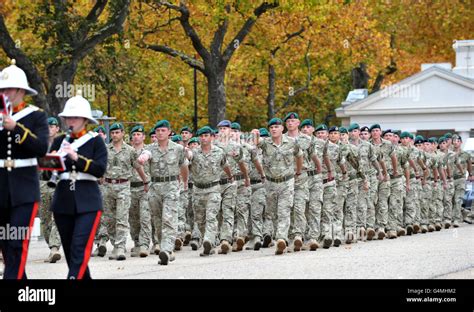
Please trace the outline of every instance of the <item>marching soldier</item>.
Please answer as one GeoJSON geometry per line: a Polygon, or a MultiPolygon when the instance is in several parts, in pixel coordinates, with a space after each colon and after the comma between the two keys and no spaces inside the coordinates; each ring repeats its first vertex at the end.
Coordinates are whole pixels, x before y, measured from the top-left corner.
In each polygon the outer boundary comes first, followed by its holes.
{"type": "Polygon", "coordinates": [[[266,209],[269,210],[271,218],[275,224],[276,254],[281,255],[286,251],[288,244],[288,236],[290,227],[291,211],[294,200],[294,193],[295,177],[298,178],[302,174],[303,160],[303,154],[297,142],[293,139],[283,135],[283,121],[278,118],[274,118],[269,121],[268,126],[272,137],[261,140],[258,129],[251,130],[255,137],[255,145],[262,149],[263,157],[263,165],[265,176],[267,180],[265,184],[267,200],[266,209]]]}
{"type": "Polygon", "coordinates": [[[165,265],[174,260],[174,254],[173,252],[177,235],[178,223],[179,187],[179,177],[181,177],[185,189],[187,189],[188,183],[188,161],[185,156],[185,151],[184,147],[169,140],[169,136],[171,127],[167,120],[161,120],[155,126],[157,138],[157,142],[146,147],[144,151],[140,154],[138,161],[142,165],[148,162],[152,184],[150,191],[150,205],[155,225],[155,234],[156,241],[160,243],[159,264],[165,265]]]}
{"type": "Polygon", "coordinates": [[[100,241],[102,246],[104,246],[109,237],[114,247],[110,260],[125,260],[126,241],[129,230],[129,211],[131,202],[130,181],[133,175],[132,169],[136,169],[144,185],[145,192],[148,190],[148,181],[142,167],[136,163],[138,155],[137,151],[132,147],[123,141],[124,133],[124,126],[120,123],[114,123],[110,128],[110,133],[112,141],[107,147],[108,152],[107,169],[104,180],[105,184],[104,200],[105,206],[104,219],[107,230],[107,233],[101,233],[100,241]]]}
{"type": "MultiPolygon", "coordinates": [[[[133,171],[133,176],[130,183],[131,195],[131,203],[129,217],[130,229],[130,233],[134,243],[131,254],[132,257],[140,256],[141,257],[147,257],[149,254],[149,249],[151,241],[152,232],[151,225],[151,217],[148,194],[145,190],[145,186],[137,173],[133,171]]],[[[145,130],[142,125],[137,125],[132,128],[130,133],[132,145],[139,155],[145,148],[144,145],[144,141],[146,137],[145,130]]],[[[144,169],[147,181],[150,181],[149,170],[145,167],[144,169]]]]}
{"type": "Polygon", "coordinates": [[[0,113],[0,226],[4,228],[8,226],[14,228],[27,230],[16,239],[1,237],[0,246],[5,264],[3,279],[26,279],[25,268],[31,231],[37,214],[40,197],[39,179],[37,171],[37,157],[42,157],[48,150],[48,127],[46,114],[38,108],[25,103],[23,99],[25,95],[33,96],[37,94],[35,90],[29,87],[26,75],[23,70],[16,66],[13,59],[12,64],[0,73],[0,93],[8,98],[11,105],[12,115],[0,113]]]}
{"type": "MultiPolygon", "coordinates": [[[[41,223],[41,227],[43,230],[43,235],[50,250],[50,255],[43,261],[49,263],[55,263],[61,259],[61,255],[59,251],[61,244],[60,236],[53,218],[50,208],[51,201],[54,193],[54,187],[47,186],[51,176],[50,171],[43,171],[40,175],[41,179],[40,183],[41,197],[40,213],[41,223]]],[[[49,117],[48,120],[49,129],[48,152],[60,129],[58,120],[54,117],[49,117]]]]}
{"type": "Polygon", "coordinates": [[[193,136],[193,132],[191,128],[187,126],[185,126],[180,129],[180,134],[182,138],[185,147],[186,146],[187,146],[189,142],[189,141],[193,136]]]}
{"type": "MultiPolygon", "coordinates": [[[[444,226],[447,230],[452,224],[453,220],[453,209],[454,187],[454,182],[453,178],[457,160],[456,155],[450,148],[452,137],[451,133],[446,133],[450,136],[448,137],[445,136],[445,140],[440,143],[439,146],[440,152],[444,154],[443,160],[442,162],[445,169],[447,187],[444,192],[443,201],[444,208],[443,213],[443,220],[444,226]]],[[[455,225],[458,226],[458,224],[455,225]]]]}
{"type": "Polygon", "coordinates": [[[462,138],[456,134],[452,136],[453,146],[453,150],[457,157],[456,167],[455,167],[453,175],[454,183],[454,195],[453,218],[453,226],[458,227],[463,221],[462,201],[465,193],[466,182],[465,173],[468,172],[468,181],[474,181],[474,180],[470,156],[467,152],[461,150],[462,138]]]}
{"type": "Polygon", "coordinates": [[[66,170],[59,175],[60,180],[56,188],[51,206],[55,221],[60,234],[69,271],[67,277],[69,279],[91,279],[88,263],[91,254],[93,242],[103,209],[102,204],[102,198],[97,181],[105,172],[107,163],[107,150],[103,139],[93,132],[86,132],[86,126],[88,122],[98,123],[92,116],[89,102],[81,96],[79,92],[76,96],[69,99],[66,103],[63,111],[59,116],[64,118],[67,126],[72,129],[71,142],[67,142],[64,136],[57,137],[52,145],[51,150],[66,154],[65,159],[66,170]]]}
{"type": "Polygon", "coordinates": [[[208,256],[214,253],[214,249],[218,233],[218,224],[217,217],[220,209],[221,199],[221,189],[220,180],[222,169],[226,174],[230,182],[233,180],[232,172],[227,160],[225,152],[220,148],[212,144],[214,132],[210,127],[206,126],[201,128],[197,131],[201,146],[193,149],[190,155],[190,159],[191,163],[190,167],[193,178],[193,200],[194,220],[195,226],[193,230],[191,245],[192,249],[197,250],[202,244],[203,248],[202,256],[208,256]]]}

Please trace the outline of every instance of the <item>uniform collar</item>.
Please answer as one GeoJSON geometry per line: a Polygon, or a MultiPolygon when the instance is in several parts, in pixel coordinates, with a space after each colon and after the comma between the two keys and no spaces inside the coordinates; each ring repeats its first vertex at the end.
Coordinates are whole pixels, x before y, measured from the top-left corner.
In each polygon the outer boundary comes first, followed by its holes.
{"type": "Polygon", "coordinates": [[[26,103],[25,102],[21,102],[20,104],[14,107],[13,108],[13,113],[17,113],[26,107],[26,103]]]}
{"type": "Polygon", "coordinates": [[[78,133],[73,133],[71,134],[71,138],[76,139],[77,139],[81,137],[87,133],[87,131],[85,128],[78,133]]]}

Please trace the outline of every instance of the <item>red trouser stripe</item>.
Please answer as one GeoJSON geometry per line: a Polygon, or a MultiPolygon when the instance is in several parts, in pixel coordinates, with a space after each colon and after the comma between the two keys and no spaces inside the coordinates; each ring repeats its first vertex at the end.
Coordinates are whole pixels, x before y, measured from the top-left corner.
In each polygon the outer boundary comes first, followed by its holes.
{"type": "Polygon", "coordinates": [[[22,279],[24,274],[24,271],[26,263],[28,252],[29,241],[34,223],[35,218],[37,214],[39,203],[40,202],[35,202],[33,206],[32,214],[31,214],[27,233],[27,237],[23,240],[22,247],[22,252],[21,261],[18,272],[17,279],[22,279]]]}
{"type": "Polygon", "coordinates": [[[94,240],[98,225],[99,225],[100,219],[102,212],[103,211],[98,211],[87,243],[85,250],[83,261],[80,268],[77,279],[82,279],[88,264],[90,257],[94,240]]]}

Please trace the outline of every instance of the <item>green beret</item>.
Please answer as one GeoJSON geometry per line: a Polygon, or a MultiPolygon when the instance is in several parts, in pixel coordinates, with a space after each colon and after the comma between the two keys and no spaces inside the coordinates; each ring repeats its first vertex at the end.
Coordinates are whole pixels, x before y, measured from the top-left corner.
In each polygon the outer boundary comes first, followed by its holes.
{"type": "Polygon", "coordinates": [[[119,130],[124,130],[124,127],[122,123],[116,122],[117,123],[113,123],[110,127],[110,131],[119,130]]]}
{"type": "Polygon", "coordinates": [[[283,123],[283,121],[279,118],[272,118],[268,123],[268,127],[269,127],[273,125],[282,125],[283,123]]]}
{"type": "Polygon", "coordinates": [[[327,125],[323,124],[320,124],[316,127],[315,132],[320,131],[326,130],[327,132],[328,128],[327,125]]]}
{"type": "Polygon", "coordinates": [[[417,135],[415,138],[415,140],[423,140],[424,142],[424,137],[420,135],[417,135]]]}
{"type": "Polygon", "coordinates": [[[142,125],[136,125],[131,129],[130,134],[132,134],[136,132],[139,132],[144,133],[145,131],[144,126],[142,125]]]}
{"type": "Polygon", "coordinates": [[[198,143],[199,145],[200,141],[199,143],[199,138],[195,137],[193,137],[188,141],[188,145],[192,143],[198,143]]]}
{"type": "Polygon", "coordinates": [[[47,119],[48,125],[54,125],[58,126],[59,124],[58,120],[54,117],[50,117],[47,119]]]}
{"type": "Polygon", "coordinates": [[[259,131],[261,137],[268,137],[270,136],[268,130],[265,128],[260,128],[259,131]]]}
{"type": "Polygon", "coordinates": [[[149,134],[150,136],[154,134],[155,134],[156,130],[156,127],[154,127],[150,130],[149,134]]]}
{"type": "Polygon", "coordinates": [[[462,141],[462,140],[461,136],[457,134],[453,134],[452,138],[453,140],[457,139],[461,141],[462,141]]]}
{"type": "Polygon", "coordinates": [[[154,129],[155,127],[155,130],[159,128],[166,128],[170,129],[171,127],[169,121],[165,120],[161,120],[156,123],[154,129]]]}
{"type": "Polygon", "coordinates": [[[205,126],[201,128],[197,131],[197,136],[199,136],[203,134],[210,133],[210,134],[214,134],[214,132],[212,128],[208,126],[205,126]]]}
{"type": "Polygon", "coordinates": [[[370,128],[369,130],[372,131],[372,130],[377,128],[380,129],[381,129],[381,126],[378,124],[373,124],[370,128]]]}
{"type": "Polygon", "coordinates": [[[368,126],[363,126],[360,128],[360,132],[370,132],[370,130],[368,126]]]}
{"type": "Polygon", "coordinates": [[[447,139],[452,138],[452,134],[448,132],[449,133],[444,134],[444,137],[447,139]]]}
{"type": "Polygon", "coordinates": [[[240,132],[241,128],[241,127],[239,123],[235,122],[234,122],[232,123],[231,124],[231,129],[239,130],[240,132]]]}
{"type": "Polygon", "coordinates": [[[399,138],[401,134],[401,130],[393,130],[393,134],[399,136],[399,138]]]}
{"type": "Polygon", "coordinates": [[[184,132],[182,131],[187,131],[191,133],[192,133],[192,129],[190,127],[186,126],[185,126],[180,129],[180,133],[184,132]]]}
{"type": "Polygon", "coordinates": [[[300,129],[301,128],[305,126],[310,126],[314,127],[313,121],[310,119],[306,119],[302,121],[300,125],[300,129]]]}
{"type": "Polygon", "coordinates": [[[348,134],[348,130],[344,127],[339,127],[339,129],[340,133],[344,133],[348,134]]]}
{"type": "Polygon", "coordinates": [[[174,135],[171,137],[171,141],[176,142],[183,141],[182,136],[180,135],[174,135]]]}
{"type": "Polygon", "coordinates": [[[391,129],[387,129],[382,132],[382,136],[386,136],[384,135],[388,133],[393,133],[391,129]]]}
{"type": "Polygon", "coordinates": [[[401,139],[405,138],[409,138],[413,135],[412,134],[406,131],[405,131],[401,133],[400,136],[401,139]]]}
{"type": "Polygon", "coordinates": [[[100,132],[104,133],[105,135],[106,131],[105,127],[101,126],[97,126],[99,127],[94,128],[93,132],[99,133],[100,132]]]}
{"type": "Polygon", "coordinates": [[[442,136],[438,139],[438,144],[442,144],[441,143],[446,141],[446,137],[442,136]]]}
{"type": "Polygon", "coordinates": [[[438,139],[435,137],[430,137],[428,140],[428,142],[433,143],[437,143],[438,139]]]}
{"type": "Polygon", "coordinates": [[[360,128],[359,124],[355,123],[354,123],[350,124],[350,125],[348,129],[349,132],[352,132],[353,130],[360,129],[360,128]]]}
{"type": "Polygon", "coordinates": [[[289,119],[299,119],[299,118],[298,114],[294,112],[291,112],[287,114],[283,120],[285,122],[289,119]]]}

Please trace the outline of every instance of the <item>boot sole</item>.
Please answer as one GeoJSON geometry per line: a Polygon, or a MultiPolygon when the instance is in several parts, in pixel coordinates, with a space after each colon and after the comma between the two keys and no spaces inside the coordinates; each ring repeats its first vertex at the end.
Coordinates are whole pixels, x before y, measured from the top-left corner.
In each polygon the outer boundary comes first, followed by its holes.
{"type": "Polygon", "coordinates": [[[367,240],[369,240],[369,241],[373,239],[375,235],[376,234],[374,230],[368,230],[367,233],[367,240]]]}
{"type": "Polygon", "coordinates": [[[413,231],[413,227],[409,226],[411,227],[407,227],[407,234],[408,236],[412,235],[413,231]]]}
{"type": "Polygon", "coordinates": [[[280,255],[283,254],[284,251],[286,247],[286,243],[283,241],[281,241],[277,243],[276,255],[280,255]]]}
{"type": "Polygon", "coordinates": [[[296,252],[301,250],[303,244],[301,240],[297,239],[299,240],[295,240],[294,243],[294,251],[296,251],[296,252]]]}
{"type": "Polygon", "coordinates": [[[182,247],[183,243],[184,242],[180,239],[178,237],[175,241],[175,245],[174,250],[176,251],[180,251],[182,247]]]}
{"type": "Polygon", "coordinates": [[[198,245],[196,244],[190,244],[192,250],[196,251],[197,249],[198,251],[198,245]]]}
{"type": "Polygon", "coordinates": [[[377,234],[379,240],[383,240],[386,236],[387,235],[383,232],[379,232],[378,236],[377,234]]]}
{"type": "Polygon", "coordinates": [[[118,255],[116,260],[118,261],[122,261],[126,260],[126,256],[124,255],[118,255]]]}

